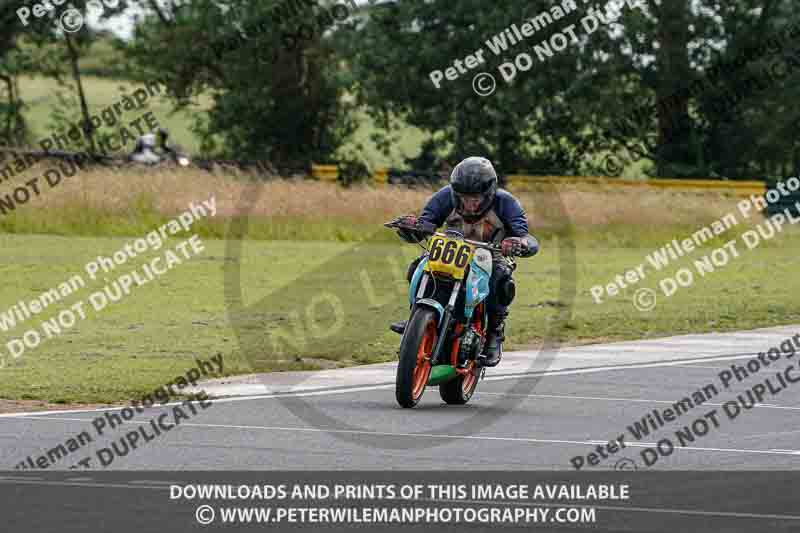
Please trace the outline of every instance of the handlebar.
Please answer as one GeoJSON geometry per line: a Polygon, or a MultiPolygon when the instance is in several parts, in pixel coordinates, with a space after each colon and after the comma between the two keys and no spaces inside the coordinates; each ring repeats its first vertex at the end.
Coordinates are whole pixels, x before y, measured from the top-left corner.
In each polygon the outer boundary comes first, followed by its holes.
{"type": "MultiPolygon", "coordinates": [[[[502,247],[493,243],[489,243],[468,239],[461,237],[459,240],[477,247],[483,248],[498,252],[502,251],[502,247]]],[[[432,235],[448,238],[453,238],[453,236],[445,233],[436,232],[432,235]]]]}
{"type": "Polygon", "coordinates": [[[382,224],[386,227],[392,229],[404,229],[417,232],[423,234],[425,237],[438,236],[446,238],[458,238],[464,242],[477,247],[499,252],[502,252],[502,247],[496,244],[472,240],[461,237],[458,237],[444,233],[435,231],[434,232],[426,231],[421,227],[403,224],[395,220],[382,224]]]}

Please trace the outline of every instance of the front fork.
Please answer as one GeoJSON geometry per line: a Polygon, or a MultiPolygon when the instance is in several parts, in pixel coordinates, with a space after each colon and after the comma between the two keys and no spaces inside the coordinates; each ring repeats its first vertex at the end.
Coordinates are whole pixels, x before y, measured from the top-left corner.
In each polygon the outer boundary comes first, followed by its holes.
{"type": "MultiPolygon", "coordinates": [[[[431,365],[434,366],[440,364],[439,360],[446,338],[446,333],[449,331],[452,320],[452,315],[462,282],[458,281],[454,286],[450,298],[442,316],[439,326],[437,341],[431,356],[431,365]]],[[[426,273],[420,281],[415,300],[417,301],[424,298],[425,292],[430,275],[426,273]]],[[[411,311],[410,315],[412,315],[416,307],[416,302],[411,311]]]]}
{"type": "Polygon", "coordinates": [[[457,297],[461,286],[461,280],[455,283],[449,300],[447,306],[445,307],[439,330],[439,334],[431,358],[432,365],[440,364],[440,356],[447,336],[446,334],[450,329],[450,324],[452,320],[452,315],[457,297]]]}

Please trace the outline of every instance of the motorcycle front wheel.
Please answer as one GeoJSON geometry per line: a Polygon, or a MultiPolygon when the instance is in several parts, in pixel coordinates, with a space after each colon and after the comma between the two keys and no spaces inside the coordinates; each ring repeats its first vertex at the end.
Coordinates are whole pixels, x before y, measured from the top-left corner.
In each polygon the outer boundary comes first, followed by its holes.
{"type": "Polygon", "coordinates": [[[430,359],[437,339],[437,315],[432,309],[424,308],[418,308],[411,317],[407,325],[401,342],[396,379],[396,397],[398,404],[405,408],[410,408],[416,406],[422,397],[431,373],[431,363],[430,359]]]}

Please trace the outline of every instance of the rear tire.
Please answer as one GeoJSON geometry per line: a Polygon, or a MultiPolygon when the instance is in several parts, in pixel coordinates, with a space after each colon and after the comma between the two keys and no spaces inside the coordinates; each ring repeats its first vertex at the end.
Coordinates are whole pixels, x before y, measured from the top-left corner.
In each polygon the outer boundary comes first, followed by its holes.
{"type": "Polygon", "coordinates": [[[405,408],[411,408],[417,405],[424,392],[431,373],[430,358],[437,339],[437,315],[432,309],[424,308],[418,308],[414,313],[408,323],[401,344],[396,379],[396,397],[398,404],[405,408]]]}
{"type": "Polygon", "coordinates": [[[439,385],[439,392],[443,401],[451,405],[464,405],[470,400],[476,389],[479,379],[480,369],[473,368],[472,372],[439,385]]]}

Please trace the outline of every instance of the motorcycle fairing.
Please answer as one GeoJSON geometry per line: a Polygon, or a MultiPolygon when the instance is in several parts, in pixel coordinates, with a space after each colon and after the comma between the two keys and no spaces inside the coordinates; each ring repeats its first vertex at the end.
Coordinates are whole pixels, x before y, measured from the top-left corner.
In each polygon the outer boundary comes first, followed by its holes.
{"type": "Polygon", "coordinates": [[[471,319],[475,307],[488,297],[490,290],[489,282],[492,270],[492,258],[491,253],[483,249],[477,249],[472,260],[465,288],[465,300],[464,313],[467,320],[471,319]]]}
{"type": "Polygon", "coordinates": [[[413,305],[415,301],[420,281],[422,277],[425,272],[425,267],[428,262],[428,257],[424,256],[417,266],[412,278],[409,288],[409,305],[413,305]]]}

